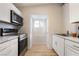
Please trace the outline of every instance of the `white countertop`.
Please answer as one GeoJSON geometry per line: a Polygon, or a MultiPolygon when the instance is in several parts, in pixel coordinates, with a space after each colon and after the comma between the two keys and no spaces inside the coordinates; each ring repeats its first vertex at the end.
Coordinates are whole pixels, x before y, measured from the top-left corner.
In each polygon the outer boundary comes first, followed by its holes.
{"type": "Polygon", "coordinates": [[[58,36],[65,39],[70,40],[74,42],[79,43],[79,38],[77,37],[66,36],[56,35],[58,36]]]}
{"type": "Polygon", "coordinates": [[[18,36],[0,36],[0,44],[1,44],[5,42],[13,39],[18,38],[18,36]]]}

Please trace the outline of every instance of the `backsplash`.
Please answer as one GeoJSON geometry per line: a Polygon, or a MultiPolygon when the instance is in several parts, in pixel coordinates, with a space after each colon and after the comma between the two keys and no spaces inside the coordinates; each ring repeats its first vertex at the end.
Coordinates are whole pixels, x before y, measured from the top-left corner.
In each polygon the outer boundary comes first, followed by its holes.
{"type": "Polygon", "coordinates": [[[10,24],[0,22],[0,28],[16,28],[18,27],[10,24]]]}
{"type": "Polygon", "coordinates": [[[79,23],[77,23],[76,26],[76,31],[79,32],[79,23]]]}
{"type": "Polygon", "coordinates": [[[18,28],[19,29],[18,33],[24,33],[23,26],[18,28]]]}
{"type": "Polygon", "coordinates": [[[79,23],[73,23],[75,24],[71,24],[70,30],[72,31],[70,32],[78,32],[79,30],[78,31],[79,23]]]}

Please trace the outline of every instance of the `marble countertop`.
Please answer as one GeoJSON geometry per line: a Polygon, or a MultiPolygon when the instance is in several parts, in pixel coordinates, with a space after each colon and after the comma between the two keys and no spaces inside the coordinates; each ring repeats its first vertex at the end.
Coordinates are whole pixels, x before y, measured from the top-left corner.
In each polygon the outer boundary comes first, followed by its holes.
{"type": "Polygon", "coordinates": [[[65,39],[78,43],[79,43],[79,38],[77,37],[68,36],[56,35],[58,36],[65,39]]]}
{"type": "Polygon", "coordinates": [[[0,44],[5,43],[3,42],[9,41],[16,38],[18,39],[18,36],[0,36],[0,44]]]}

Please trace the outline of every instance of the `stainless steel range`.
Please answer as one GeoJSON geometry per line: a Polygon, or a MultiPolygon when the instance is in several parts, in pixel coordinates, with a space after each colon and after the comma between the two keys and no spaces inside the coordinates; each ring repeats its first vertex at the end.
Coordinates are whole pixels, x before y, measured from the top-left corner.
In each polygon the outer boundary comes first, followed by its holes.
{"type": "Polygon", "coordinates": [[[27,52],[28,46],[28,39],[26,34],[21,34],[19,35],[18,44],[18,55],[20,55],[25,49],[27,52]]]}

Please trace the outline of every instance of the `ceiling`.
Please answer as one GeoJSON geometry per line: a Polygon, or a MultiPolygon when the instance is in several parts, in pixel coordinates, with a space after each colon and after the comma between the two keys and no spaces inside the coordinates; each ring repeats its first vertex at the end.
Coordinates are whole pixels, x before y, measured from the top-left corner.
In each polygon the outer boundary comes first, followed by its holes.
{"type": "Polygon", "coordinates": [[[33,6],[41,5],[52,4],[57,4],[61,5],[63,3],[15,3],[13,4],[17,7],[22,7],[33,6]]]}
{"type": "Polygon", "coordinates": [[[43,4],[45,3],[15,3],[13,4],[19,7],[30,6],[34,6],[43,4]]]}

